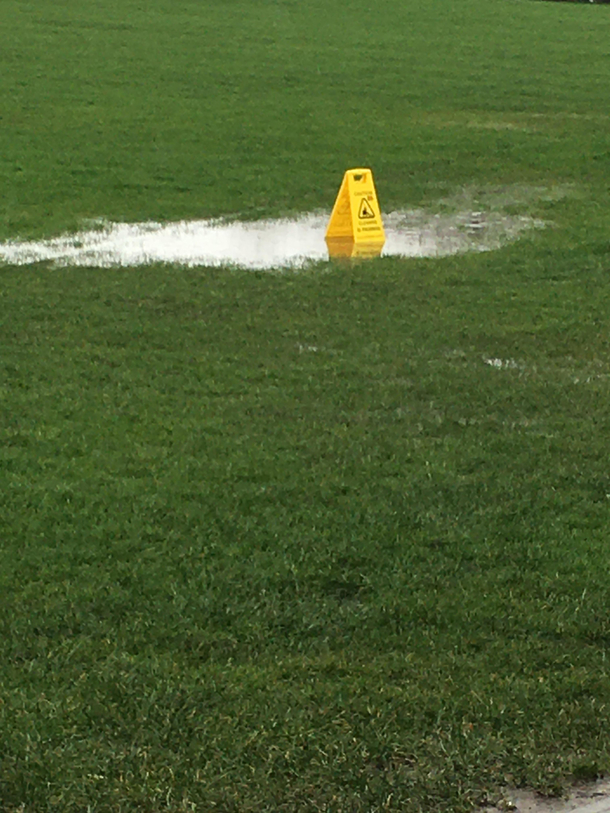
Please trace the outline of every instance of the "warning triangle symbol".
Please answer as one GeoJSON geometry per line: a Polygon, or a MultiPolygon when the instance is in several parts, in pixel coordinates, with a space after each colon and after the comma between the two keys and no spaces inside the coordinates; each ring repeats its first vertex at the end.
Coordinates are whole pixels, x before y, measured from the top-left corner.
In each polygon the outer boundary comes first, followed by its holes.
{"type": "Polygon", "coordinates": [[[364,198],[361,201],[358,215],[359,219],[365,220],[370,219],[375,219],[376,216],[369,202],[364,198]]]}

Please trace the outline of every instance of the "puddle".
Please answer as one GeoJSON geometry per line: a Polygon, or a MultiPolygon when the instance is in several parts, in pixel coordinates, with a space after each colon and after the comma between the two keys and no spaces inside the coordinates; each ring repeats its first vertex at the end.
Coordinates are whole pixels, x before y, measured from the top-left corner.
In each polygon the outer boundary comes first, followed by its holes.
{"type": "Polygon", "coordinates": [[[517,369],[520,367],[515,360],[511,359],[488,358],[484,358],[483,360],[485,364],[490,366],[496,369],[517,369]]]}
{"type": "MultiPolygon", "coordinates": [[[[249,269],[298,268],[312,262],[328,261],[329,253],[324,236],[329,217],[328,213],[312,213],[293,219],[286,218],[244,222],[220,220],[201,220],[170,223],[127,223],[97,222],[90,230],[71,235],[35,242],[13,240],[0,244],[0,262],[16,265],[25,265],[48,260],[58,266],[123,267],[159,263],[169,263],[187,266],[238,266],[249,269]]],[[[497,212],[462,211],[456,214],[432,214],[419,209],[383,215],[386,240],[380,256],[415,257],[439,257],[473,251],[487,251],[497,249],[531,229],[543,227],[543,223],[524,216],[511,216],[497,212]]]]}
{"type": "Polygon", "coordinates": [[[610,813],[610,779],[603,779],[589,785],[584,785],[573,789],[567,798],[561,799],[544,797],[531,791],[523,790],[516,790],[507,792],[503,801],[498,806],[482,808],[481,813],[503,813],[508,810],[514,813],[610,813]]]}

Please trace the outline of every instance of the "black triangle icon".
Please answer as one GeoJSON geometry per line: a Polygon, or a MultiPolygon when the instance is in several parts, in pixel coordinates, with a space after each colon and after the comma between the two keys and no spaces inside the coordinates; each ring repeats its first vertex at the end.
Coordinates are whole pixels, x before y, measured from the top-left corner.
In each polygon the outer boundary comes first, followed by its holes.
{"type": "Polygon", "coordinates": [[[369,203],[364,197],[361,201],[358,215],[359,219],[375,219],[376,216],[371,205],[369,203]]]}

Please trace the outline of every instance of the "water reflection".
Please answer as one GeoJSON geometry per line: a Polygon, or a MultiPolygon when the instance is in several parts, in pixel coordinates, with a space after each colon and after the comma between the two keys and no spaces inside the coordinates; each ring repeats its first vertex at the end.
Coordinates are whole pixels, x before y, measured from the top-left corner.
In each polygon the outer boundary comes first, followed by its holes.
{"type": "Polygon", "coordinates": [[[381,256],[384,244],[380,242],[374,243],[357,243],[351,238],[325,238],[328,254],[330,259],[369,259],[381,256]]]}

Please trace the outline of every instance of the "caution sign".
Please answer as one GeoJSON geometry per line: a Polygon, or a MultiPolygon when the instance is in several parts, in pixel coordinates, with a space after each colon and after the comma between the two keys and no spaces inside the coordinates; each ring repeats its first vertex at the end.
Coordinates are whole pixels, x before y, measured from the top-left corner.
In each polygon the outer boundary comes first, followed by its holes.
{"type": "Polygon", "coordinates": [[[385,236],[372,173],[369,168],[348,170],[345,174],[333,209],[326,233],[326,240],[342,239],[349,238],[357,244],[372,244],[384,246],[385,236]]]}

